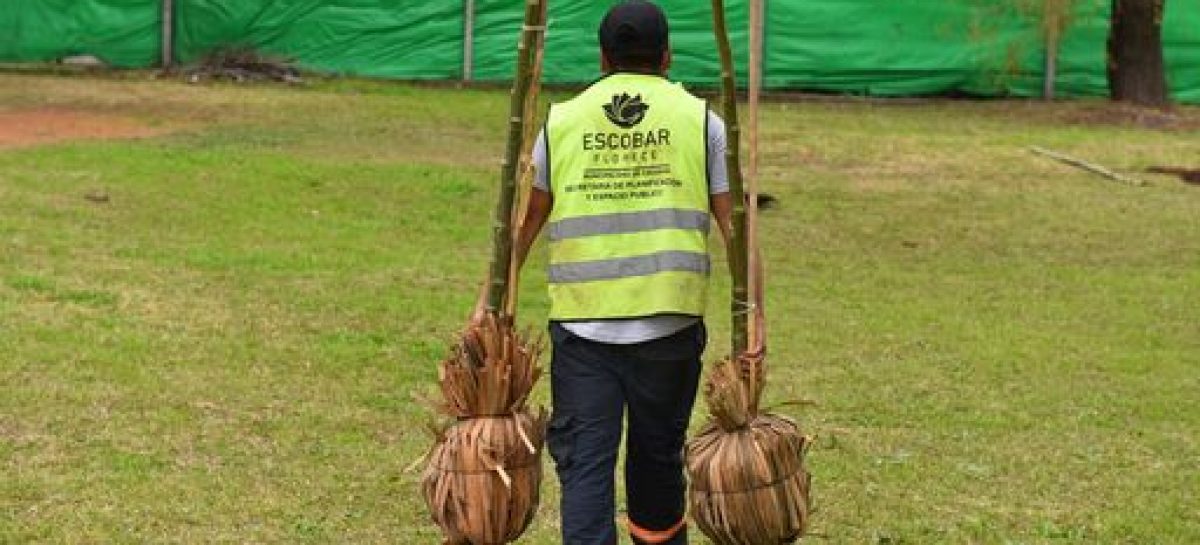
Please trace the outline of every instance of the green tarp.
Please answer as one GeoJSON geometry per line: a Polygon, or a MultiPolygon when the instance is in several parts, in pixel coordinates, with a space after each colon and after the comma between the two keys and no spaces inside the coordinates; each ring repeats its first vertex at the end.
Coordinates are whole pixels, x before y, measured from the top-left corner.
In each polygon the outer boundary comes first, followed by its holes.
{"type": "Polygon", "coordinates": [[[0,0],[0,62],[49,62],[68,56],[86,54],[93,55],[114,66],[131,68],[154,66],[158,61],[161,31],[160,7],[158,0],[0,0]]]}
{"type": "Polygon", "coordinates": [[[1167,76],[1175,99],[1182,102],[1200,103],[1200,0],[1168,0],[1163,29],[1164,53],[1167,69],[1167,76]]]}
{"type": "MultiPolygon", "coordinates": [[[[551,0],[545,58],[544,79],[551,83],[580,83],[597,79],[600,70],[599,45],[596,28],[611,2],[551,0]]],[[[672,79],[693,83],[713,84],[719,75],[709,2],[702,0],[664,0],[659,2],[667,13],[670,21],[673,54],[672,79]]],[[[523,13],[519,3],[506,0],[477,0],[477,12],[475,45],[478,64],[474,73],[476,79],[486,81],[503,81],[512,77],[515,44],[523,13]]],[[[732,42],[745,44],[747,22],[745,3],[731,1],[728,19],[732,42]]],[[[737,66],[745,67],[744,47],[738,49],[737,66]]]]}
{"type": "MultiPolygon", "coordinates": [[[[984,96],[1039,96],[1042,90],[1044,47],[1036,0],[769,0],[767,14],[765,75],[767,88],[892,96],[961,93],[984,96]]],[[[176,58],[191,63],[216,47],[245,46],[294,59],[302,67],[326,73],[409,79],[459,79],[464,74],[464,0],[176,0],[176,58]]],[[[47,61],[71,54],[92,54],[121,67],[148,67],[157,63],[161,30],[158,0],[0,0],[0,61],[47,61]]],[[[1075,0],[1069,27],[1061,42],[1056,89],[1060,96],[1106,96],[1105,49],[1111,0],[1075,0]]],[[[551,0],[545,76],[551,83],[586,83],[598,76],[596,25],[611,1],[551,0]]],[[[692,84],[715,85],[718,74],[709,3],[703,0],[660,0],[671,21],[674,52],[672,78],[692,84]]],[[[523,3],[516,0],[474,0],[473,80],[502,82],[510,78],[523,3]]],[[[1200,0],[1168,0],[1163,33],[1168,76],[1176,100],[1200,103],[1200,0]]],[[[735,55],[745,67],[746,2],[728,0],[735,55]]]]}
{"type": "Polygon", "coordinates": [[[176,0],[176,57],[184,62],[193,61],[216,47],[250,46],[265,52],[278,54],[294,59],[302,66],[323,72],[391,78],[422,79],[446,79],[459,77],[462,72],[463,11],[460,2],[442,0],[294,0],[286,1],[246,0],[176,0]]]}

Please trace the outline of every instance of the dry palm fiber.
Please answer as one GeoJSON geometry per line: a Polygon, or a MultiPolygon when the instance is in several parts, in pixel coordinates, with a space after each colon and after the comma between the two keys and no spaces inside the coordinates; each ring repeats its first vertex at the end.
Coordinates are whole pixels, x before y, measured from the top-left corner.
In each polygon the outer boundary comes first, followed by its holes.
{"type": "Polygon", "coordinates": [[[746,377],[745,367],[760,364],[726,359],[714,366],[706,382],[704,394],[713,417],[686,446],[690,493],[689,500],[691,516],[703,533],[718,545],[773,545],[792,542],[803,535],[808,521],[810,477],[804,466],[804,457],[810,441],[792,420],[778,415],[757,413],[755,387],[746,377]]]}
{"type": "Polygon", "coordinates": [[[543,348],[541,340],[530,340],[527,335],[520,335],[514,328],[510,318],[487,314],[479,323],[468,326],[439,367],[439,384],[441,388],[443,403],[440,408],[443,413],[458,419],[505,416],[526,408],[528,397],[541,372],[537,363],[543,348]]]}
{"type": "Polygon", "coordinates": [[[544,409],[535,413],[527,407],[527,398],[540,373],[537,363],[542,350],[541,340],[532,342],[514,331],[510,321],[488,313],[480,323],[469,327],[438,369],[443,396],[442,411],[458,420],[450,427],[437,431],[437,443],[430,454],[422,482],[422,491],[434,521],[442,528],[448,544],[496,545],[516,540],[530,524],[538,506],[541,475],[541,455],[546,419],[544,409]]]}
{"type": "Polygon", "coordinates": [[[518,51],[517,71],[510,103],[508,140],[493,228],[493,251],[487,290],[487,313],[466,328],[439,367],[439,383],[442,394],[441,411],[457,420],[449,426],[435,431],[437,441],[430,453],[422,479],[422,492],[434,522],[443,530],[446,545],[498,545],[516,540],[532,520],[538,505],[546,416],[543,409],[534,414],[527,406],[528,397],[541,371],[537,364],[543,345],[517,333],[512,315],[505,312],[510,286],[516,280],[512,270],[514,203],[518,157],[521,150],[534,60],[544,28],[545,0],[526,0],[525,22],[518,51]]]}
{"type": "MultiPolygon", "coordinates": [[[[761,309],[761,279],[757,279],[754,208],[752,204],[748,219],[744,210],[746,200],[753,201],[756,192],[752,183],[749,199],[744,199],[738,153],[738,133],[732,60],[725,24],[723,0],[713,0],[714,25],[722,64],[724,117],[728,134],[727,162],[734,205],[730,263],[733,280],[733,355],[715,365],[705,383],[705,396],[712,418],[685,447],[689,477],[691,516],[703,533],[719,545],[774,545],[793,542],[803,535],[808,521],[810,477],[804,466],[804,457],[810,441],[789,418],[758,412],[765,381],[763,323],[756,319],[761,309]],[[747,288],[750,278],[756,278],[754,289],[747,288]]],[[[759,0],[751,0],[752,45],[760,44],[755,34],[761,32],[759,0]]],[[[758,56],[751,47],[752,73],[758,56]]]]}
{"type": "Polygon", "coordinates": [[[477,418],[462,421],[444,431],[429,460],[422,483],[422,491],[431,508],[433,520],[444,530],[447,544],[497,545],[514,541],[524,532],[535,515],[539,500],[539,488],[541,480],[541,449],[527,449],[524,439],[535,445],[542,445],[545,420],[544,412],[535,416],[525,410],[515,416],[491,419],[477,418]]]}

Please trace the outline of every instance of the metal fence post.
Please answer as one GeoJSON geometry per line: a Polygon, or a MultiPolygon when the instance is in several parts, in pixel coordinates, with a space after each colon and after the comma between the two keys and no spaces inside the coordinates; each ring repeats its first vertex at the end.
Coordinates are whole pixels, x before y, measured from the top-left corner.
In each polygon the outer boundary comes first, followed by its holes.
{"type": "Polygon", "coordinates": [[[463,65],[462,78],[464,82],[470,82],[473,78],[475,10],[475,0],[464,0],[464,12],[463,49],[462,53],[463,57],[463,65]]]}
{"type": "Polygon", "coordinates": [[[1057,72],[1058,42],[1056,38],[1049,38],[1047,39],[1044,63],[1043,90],[1043,98],[1046,100],[1054,100],[1055,96],[1057,72]]]}
{"type": "Polygon", "coordinates": [[[171,68],[173,64],[174,54],[174,0],[162,0],[162,6],[161,66],[165,69],[171,68]]]}

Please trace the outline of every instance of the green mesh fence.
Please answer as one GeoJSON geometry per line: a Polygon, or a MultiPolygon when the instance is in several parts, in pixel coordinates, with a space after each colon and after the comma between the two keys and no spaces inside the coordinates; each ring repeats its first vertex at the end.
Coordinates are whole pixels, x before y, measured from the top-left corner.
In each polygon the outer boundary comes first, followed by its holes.
{"type": "MultiPolygon", "coordinates": [[[[886,96],[962,93],[984,96],[1038,96],[1042,92],[1045,48],[1037,0],[772,0],[767,2],[765,85],[771,89],[797,89],[886,96]]],[[[406,79],[460,79],[464,74],[466,0],[175,0],[176,60],[188,64],[217,47],[246,46],[292,59],[304,68],[327,73],[406,79]]],[[[161,34],[160,0],[0,0],[0,61],[43,62],[74,54],[91,54],[119,67],[150,67],[158,61],[161,34]]],[[[1106,96],[1105,49],[1111,0],[1075,0],[1060,48],[1055,86],[1059,96],[1106,96]]],[[[611,1],[551,0],[545,76],[551,83],[586,83],[598,77],[597,23],[611,1]]],[[[708,2],[701,0],[660,0],[671,21],[674,56],[671,78],[693,84],[715,86],[718,70],[708,2]]],[[[521,0],[474,0],[471,79],[500,82],[510,77],[522,9],[521,0]]],[[[1176,101],[1200,103],[1200,0],[1168,0],[1164,24],[1164,46],[1169,81],[1176,101]]],[[[737,61],[745,67],[746,2],[728,0],[737,61]]]]}

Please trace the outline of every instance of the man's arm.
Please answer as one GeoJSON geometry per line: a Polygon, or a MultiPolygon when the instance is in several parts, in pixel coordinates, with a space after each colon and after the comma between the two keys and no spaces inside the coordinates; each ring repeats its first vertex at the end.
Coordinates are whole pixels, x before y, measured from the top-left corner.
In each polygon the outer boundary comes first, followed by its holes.
{"type": "MultiPolygon", "coordinates": [[[[551,193],[533,187],[522,223],[518,228],[518,235],[514,249],[518,271],[523,267],[529,252],[546,221],[552,208],[553,199],[551,193]]],[[[485,280],[481,287],[478,299],[470,320],[473,324],[481,321],[486,311],[488,282],[485,280]]]]}
{"type": "MultiPolygon", "coordinates": [[[[518,273],[524,264],[532,246],[550,213],[553,201],[547,174],[549,170],[547,144],[544,127],[536,138],[532,151],[533,182],[529,199],[520,224],[517,228],[517,235],[514,248],[516,265],[518,273]]],[[[486,307],[487,282],[485,281],[471,319],[474,324],[483,318],[486,307]]]]}
{"type": "Polygon", "coordinates": [[[710,195],[710,205],[711,213],[718,225],[727,254],[730,250],[730,234],[731,222],[732,200],[729,192],[710,195]]]}
{"type": "Polygon", "coordinates": [[[549,216],[553,203],[552,194],[536,187],[532,189],[523,222],[519,228],[516,250],[517,264],[518,271],[524,265],[529,251],[549,216]]]}
{"type": "MultiPolygon", "coordinates": [[[[710,206],[711,212],[718,224],[727,254],[731,255],[732,198],[729,192],[728,174],[725,158],[727,147],[725,125],[722,119],[710,111],[707,115],[709,141],[707,151],[709,160],[710,206]]],[[[765,352],[765,321],[763,317],[764,311],[761,304],[753,309],[758,323],[762,325],[757,331],[756,338],[751,340],[747,355],[760,356],[765,352]]],[[[763,278],[761,254],[756,249],[756,267],[752,273],[755,280],[755,293],[750,295],[752,301],[763,301],[763,278]]]]}
{"type": "MultiPolygon", "coordinates": [[[[727,192],[710,196],[710,207],[712,215],[717,222],[722,239],[728,256],[732,253],[731,241],[732,215],[732,200],[731,195],[727,192]]],[[[747,354],[753,357],[761,357],[765,350],[765,325],[764,310],[760,304],[752,309],[760,326],[756,333],[756,338],[750,340],[751,345],[747,349],[747,354]]],[[[750,295],[752,301],[764,301],[763,294],[763,275],[761,253],[756,253],[755,269],[752,273],[755,280],[755,293],[750,295]]]]}
{"type": "Polygon", "coordinates": [[[553,198],[550,186],[548,146],[545,127],[539,133],[535,141],[532,151],[531,158],[533,170],[533,177],[530,197],[525,212],[522,216],[522,223],[519,227],[516,252],[518,272],[523,265],[529,251],[548,217],[553,205],[553,198]]]}

